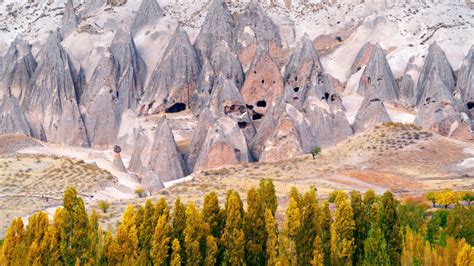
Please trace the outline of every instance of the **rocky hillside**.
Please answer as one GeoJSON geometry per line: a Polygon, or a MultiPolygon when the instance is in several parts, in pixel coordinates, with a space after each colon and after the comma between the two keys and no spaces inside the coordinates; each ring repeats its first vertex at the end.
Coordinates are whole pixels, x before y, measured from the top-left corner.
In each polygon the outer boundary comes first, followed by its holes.
{"type": "Polygon", "coordinates": [[[272,162],[292,158],[334,145],[386,122],[415,123],[424,130],[465,141],[473,141],[474,87],[474,21],[472,3],[461,1],[359,1],[233,1],[213,0],[185,1],[127,0],[55,1],[18,1],[2,0],[0,10],[0,111],[0,134],[23,134],[46,142],[106,150],[113,149],[130,157],[128,165],[117,162],[121,171],[133,173],[145,188],[152,190],[163,188],[163,183],[178,179],[194,172],[223,166],[257,161],[272,162]]]}

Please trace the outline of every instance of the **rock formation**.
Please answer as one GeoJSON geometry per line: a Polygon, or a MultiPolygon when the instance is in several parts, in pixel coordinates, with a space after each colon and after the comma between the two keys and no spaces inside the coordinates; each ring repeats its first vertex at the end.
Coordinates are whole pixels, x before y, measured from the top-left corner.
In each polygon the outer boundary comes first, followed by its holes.
{"type": "Polygon", "coordinates": [[[451,66],[444,52],[438,44],[435,41],[430,47],[423,67],[418,80],[416,91],[416,101],[417,107],[423,100],[422,95],[423,95],[432,72],[436,72],[439,77],[445,86],[451,93],[454,89],[455,85],[454,74],[451,66]]]}
{"type": "Polygon", "coordinates": [[[37,63],[31,52],[31,47],[29,43],[25,41],[20,37],[17,37],[12,43],[2,61],[3,61],[2,66],[0,66],[0,99],[6,94],[10,93],[17,98],[19,103],[21,103],[24,97],[29,82],[36,68],[37,63]]]}
{"type": "Polygon", "coordinates": [[[117,145],[115,145],[113,150],[114,152],[113,168],[118,171],[123,172],[127,172],[120,155],[121,151],[121,147],[117,145]]]}
{"type": "Polygon", "coordinates": [[[0,103],[0,134],[20,134],[28,136],[31,136],[31,131],[27,122],[26,118],[21,110],[16,97],[10,94],[11,95],[5,95],[3,99],[0,103]]]}
{"type": "Polygon", "coordinates": [[[146,74],[146,66],[137,49],[130,33],[122,29],[118,29],[111,44],[110,49],[111,54],[112,54],[119,69],[119,73],[118,90],[119,100],[122,110],[130,108],[134,110],[137,106],[140,95],[143,93],[144,82],[146,74]]]}
{"type": "Polygon", "coordinates": [[[76,13],[74,7],[73,0],[67,0],[65,4],[64,12],[59,30],[60,35],[62,39],[66,38],[69,34],[73,32],[79,24],[79,18],[76,13]]]}
{"type": "Polygon", "coordinates": [[[195,41],[194,46],[198,57],[202,63],[205,58],[210,58],[214,50],[223,42],[227,43],[231,50],[234,51],[234,42],[232,33],[233,25],[233,20],[231,15],[224,0],[213,0],[200,31],[195,41]]]}
{"type": "Polygon", "coordinates": [[[204,142],[201,146],[199,154],[196,159],[194,166],[194,171],[197,171],[212,168],[217,168],[223,166],[235,164],[241,162],[248,162],[252,160],[248,148],[246,138],[243,132],[231,117],[221,117],[216,121],[212,127],[208,129],[204,142]]]}
{"type": "Polygon", "coordinates": [[[122,111],[128,106],[122,106],[118,89],[119,77],[120,79],[119,67],[112,54],[106,51],[99,64],[94,71],[91,80],[86,88],[81,100],[81,110],[91,146],[97,148],[105,149],[114,145],[117,138],[117,134],[120,126],[122,111]]]}
{"type": "Polygon", "coordinates": [[[157,189],[156,184],[181,178],[185,176],[186,170],[182,156],[179,152],[172,132],[166,119],[163,116],[157,123],[153,133],[153,138],[149,138],[143,130],[139,133],[136,140],[129,167],[130,170],[142,176],[142,182],[145,187],[148,187],[152,190],[157,189]]]}
{"type": "Polygon", "coordinates": [[[391,119],[386,109],[382,100],[377,98],[366,97],[363,102],[359,109],[354,121],[353,126],[355,133],[359,133],[367,130],[374,127],[375,125],[387,122],[391,122],[391,119]]]}
{"type": "Polygon", "coordinates": [[[283,82],[281,78],[280,72],[277,66],[267,53],[263,53],[256,62],[250,69],[247,75],[245,82],[242,87],[241,92],[244,102],[252,113],[252,120],[260,120],[266,113],[268,109],[275,104],[277,99],[279,99],[283,92],[283,82]]]}
{"type": "Polygon", "coordinates": [[[143,28],[147,26],[157,24],[159,20],[163,15],[163,11],[156,0],[142,0],[142,1],[136,13],[132,24],[130,28],[131,33],[135,34],[139,32],[143,28]]]}
{"type": "Polygon", "coordinates": [[[385,100],[397,100],[399,97],[399,90],[392,72],[381,47],[377,44],[373,49],[370,59],[362,75],[359,83],[359,87],[357,91],[360,95],[385,100]]]}
{"type": "Polygon", "coordinates": [[[198,114],[198,118],[197,127],[194,132],[191,142],[188,148],[186,159],[187,166],[190,170],[194,169],[195,162],[201,151],[203,144],[206,139],[207,134],[210,128],[215,124],[216,120],[208,108],[202,110],[202,112],[198,114]]]}
{"type": "Polygon", "coordinates": [[[354,74],[359,71],[365,66],[367,65],[369,61],[372,56],[373,48],[374,50],[375,45],[369,42],[367,42],[359,51],[351,67],[351,74],[354,74]]]}
{"type": "Polygon", "coordinates": [[[71,62],[69,56],[60,44],[56,34],[52,33],[48,38],[47,42],[43,45],[38,57],[38,65],[23,101],[22,108],[25,112],[34,137],[48,142],[59,143],[67,145],[84,146],[89,146],[89,143],[86,131],[79,109],[77,102],[78,80],[78,73],[71,62]]]}
{"type": "Polygon", "coordinates": [[[467,55],[462,65],[458,75],[457,82],[457,89],[461,93],[462,97],[462,101],[471,112],[474,112],[474,46],[472,46],[467,55]]]}
{"type": "Polygon", "coordinates": [[[165,51],[163,59],[156,67],[152,74],[141,103],[140,113],[145,114],[150,114],[162,112],[168,112],[172,113],[182,111],[188,108],[192,99],[197,92],[196,87],[196,80],[200,71],[197,58],[193,48],[185,31],[178,26],[165,51]]]}
{"type": "Polygon", "coordinates": [[[81,11],[81,15],[82,17],[87,16],[98,10],[102,7],[107,3],[107,0],[85,0],[83,9],[81,11]]]}

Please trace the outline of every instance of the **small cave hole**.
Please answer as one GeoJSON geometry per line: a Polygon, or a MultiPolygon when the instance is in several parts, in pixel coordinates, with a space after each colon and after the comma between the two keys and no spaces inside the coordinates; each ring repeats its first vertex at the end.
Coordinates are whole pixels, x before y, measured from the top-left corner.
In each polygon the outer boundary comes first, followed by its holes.
{"type": "Polygon", "coordinates": [[[468,102],[467,104],[467,108],[470,110],[474,109],[474,102],[468,102]]]}
{"type": "Polygon", "coordinates": [[[248,123],[244,121],[240,121],[237,123],[240,129],[243,129],[247,127],[248,123]]]}
{"type": "Polygon", "coordinates": [[[257,107],[261,107],[264,108],[268,105],[267,104],[265,100],[261,100],[256,103],[257,107]]]}
{"type": "Polygon", "coordinates": [[[332,102],[336,101],[337,97],[334,93],[332,96],[331,94],[331,101],[334,101],[332,102]]]}
{"type": "Polygon", "coordinates": [[[246,105],[247,109],[252,110],[253,110],[253,105],[246,105]]]}
{"type": "Polygon", "coordinates": [[[298,87],[296,87],[292,90],[294,90],[294,92],[298,92],[300,88],[298,87]]]}
{"type": "Polygon", "coordinates": [[[324,97],[327,101],[328,100],[330,95],[328,95],[330,94],[326,92],[324,95],[324,97]]]}
{"type": "Polygon", "coordinates": [[[186,104],[182,103],[178,103],[180,102],[173,104],[172,106],[166,109],[165,113],[177,113],[185,110],[186,108],[186,104]]]}
{"type": "Polygon", "coordinates": [[[296,77],[295,75],[295,81],[299,80],[298,79],[297,75],[296,77]]]}
{"type": "Polygon", "coordinates": [[[299,97],[293,97],[293,100],[299,100],[299,97]]]}
{"type": "Polygon", "coordinates": [[[265,82],[266,81],[262,80],[261,83],[264,84],[265,82]]]}
{"type": "Polygon", "coordinates": [[[425,102],[427,105],[430,101],[431,99],[429,96],[428,98],[426,98],[425,102]]]}
{"type": "Polygon", "coordinates": [[[378,102],[381,100],[378,98],[373,98],[375,99],[371,99],[370,102],[378,102]]]}
{"type": "Polygon", "coordinates": [[[255,112],[253,112],[252,115],[252,120],[259,120],[263,118],[263,115],[259,113],[255,112]]]}
{"type": "Polygon", "coordinates": [[[367,79],[368,84],[371,84],[371,78],[369,76],[367,79]]]}

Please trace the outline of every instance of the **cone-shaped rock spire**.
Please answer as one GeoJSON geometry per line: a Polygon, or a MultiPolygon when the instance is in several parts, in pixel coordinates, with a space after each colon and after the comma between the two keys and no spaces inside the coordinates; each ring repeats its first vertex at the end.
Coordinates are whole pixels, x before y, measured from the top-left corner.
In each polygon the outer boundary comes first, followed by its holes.
{"type": "Polygon", "coordinates": [[[151,25],[157,24],[159,20],[163,15],[163,11],[156,0],[142,0],[142,1],[136,14],[132,24],[130,28],[131,33],[134,34],[138,33],[142,28],[151,25]]]}
{"type": "Polygon", "coordinates": [[[197,55],[202,63],[205,57],[209,59],[214,50],[223,42],[227,43],[231,50],[234,51],[234,42],[232,33],[233,25],[233,20],[230,12],[227,7],[224,0],[213,0],[203,24],[194,44],[197,55]]]}
{"type": "Polygon", "coordinates": [[[88,146],[89,142],[83,121],[79,111],[77,100],[78,83],[77,82],[77,73],[68,55],[59,42],[56,34],[52,33],[40,52],[38,58],[38,65],[22,104],[22,108],[24,109],[34,137],[49,142],[80,146],[88,146]]]}
{"type": "Polygon", "coordinates": [[[385,107],[383,102],[378,98],[374,98],[366,97],[359,109],[354,122],[353,126],[355,133],[362,132],[374,127],[375,125],[387,122],[391,122],[391,119],[385,107]]]}
{"type": "Polygon", "coordinates": [[[164,182],[181,178],[185,176],[186,170],[182,156],[179,152],[172,132],[166,119],[163,116],[157,124],[155,131],[153,134],[153,139],[151,139],[143,132],[139,132],[132,155],[129,167],[130,170],[142,176],[142,183],[147,187],[151,185],[151,189],[157,189],[154,185],[157,181],[164,182]]]}
{"type": "Polygon", "coordinates": [[[474,46],[472,46],[469,51],[462,65],[458,75],[457,84],[457,90],[459,90],[462,95],[462,99],[464,104],[472,111],[474,111],[474,46]]]}
{"type": "Polygon", "coordinates": [[[399,93],[397,85],[394,77],[390,67],[387,61],[384,53],[381,47],[377,44],[373,49],[371,57],[361,77],[358,90],[357,92],[361,95],[374,98],[379,98],[383,100],[395,100],[399,98],[399,93]]]}
{"type": "Polygon", "coordinates": [[[187,35],[185,31],[178,26],[165,51],[163,59],[156,67],[152,74],[143,98],[140,112],[146,114],[156,113],[164,111],[167,112],[177,112],[188,108],[191,100],[197,92],[196,87],[196,80],[200,71],[196,55],[187,35]]]}
{"type": "Polygon", "coordinates": [[[12,94],[6,95],[0,103],[0,134],[20,134],[24,135],[31,136],[31,131],[27,122],[26,118],[21,110],[16,98],[12,94]]]}
{"type": "Polygon", "coordinates": [[[79,24],[79,18],[76,13],[74,7],[73,0],[67,0],[65,4],[64,13],[61,21],[61,25],[59,30],[60,36],[64,39],[68,35],[74,31],[79,24]]]}
{"type": "Polygon", "coordinates": [[[418,106],[423,100],[422,97],[429,81],[432,71],[437,72],[437,74],[446,87],[452,92],[455,86],[454,74],[451,66],[444,52],[438,44],[435,41],[430,47],[423,67],[418,80],[416,92],[416,102],[418,106]]]}
{"type": "Polygon", "coordinates": [[[12,43],[3,59],[3,69],[0,65],[0,99],[6,94],[10,93],[17,98],[20,103],[22,102],[29,82],[37,65],[36,61],[31,52],[31,47],[28,42],[24,41],[21,37],[17,37],[12,43]]]}
{"type": "Polygon", "coordinates": [[[376,46],[368,41],[359,51],[351,67],[351,74],[354,74],[359,71],[365,66],[368,64],[372,55],[373,49],[376,46]]]}

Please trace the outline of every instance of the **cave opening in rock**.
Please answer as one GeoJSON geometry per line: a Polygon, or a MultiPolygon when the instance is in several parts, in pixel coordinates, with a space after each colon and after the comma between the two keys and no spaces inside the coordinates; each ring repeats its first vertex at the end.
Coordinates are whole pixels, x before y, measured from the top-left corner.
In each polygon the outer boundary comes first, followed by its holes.
{"type": "Polygon", "coordinates": [[[253,105],[247,105],[249,104],[246,105],[247,109],[252,110],[253,110],[253,105]]]}
{"type": "Polygon", "coordinates": [[[247,122],[243,121],[239,121],[238,124],[239,128],[242,129],[246,128],[248,124],[247,122]]]}
{"type": "Polygon", "coordinates": [[[474,102],[469,102],[467,103],[467,107],[469,110],[473,110],[474,108],[474,102]]]}
{"type": "Polygon", "coordinates": [[[297,75],[296,77],[295,75],[295,81],[299,80],[298,79],[297,75]]]}
{"type": "Polygon", "coordinates": [[[371,78],[369,76],[367,79],[367,83],[370,84],[371,84],[371,78]]]}
{"type": "Polygon", "coordinates": [[[327,101],[329,98],[329,93],[326,92],[324,95],[324,97],[327,101]]]}
{"type": "Polygon", "coordinates": [[[294,92],[298,92],[300,88],[298,87],[296,87],[292,90],[294,90],[294,92]]]}
{"type": "Polygon", "coordinates": [[[261,83],[264,84],[265,82],[266,81],[262,80],[261,83]]]}
{"type": "Polygon", "coordinates": [[[172,106],[166,109],[165,113],[177,113],[185,110],[186,108],[186,104],[182,103],[178,103],[180,102],[173,104],[172,106]]]}
{"type": "Polygon", "coordinates": [[[259,120],[263,118],[263,115],[259,113],[255,112],[253,112],[252,115],[252,120],[259,120]]]}
{"type": "Polygon", "coordinates": [[[265,100],[259,100],[261,101],[257,101],[256,105],[258,106],[256,107],[262,107],[263,108],[267,106],[267,104],[265,100]]]}
{"type": "Polygon", "coordinates": [[[370,102],[378,102],[381,100],[378,98],[373,98],[375,99],[371,99],[370,102]]]}

